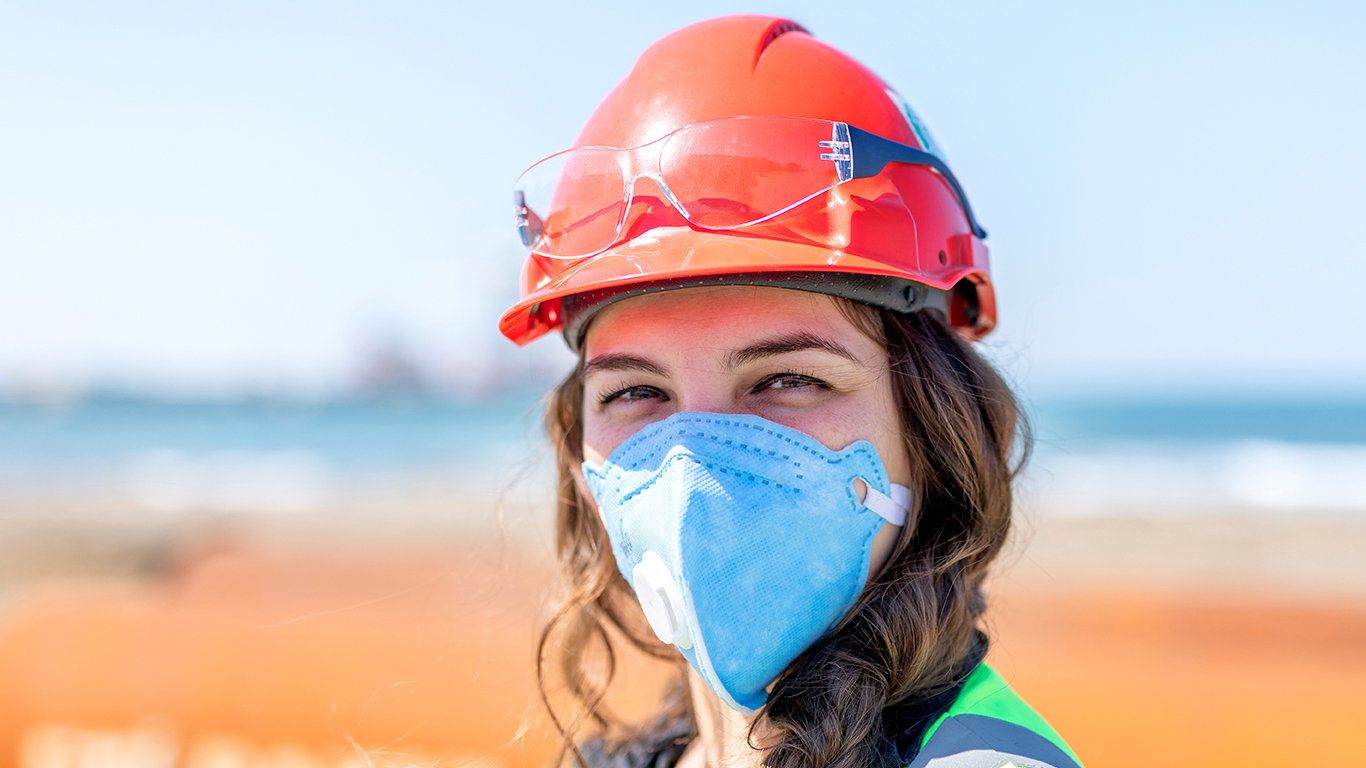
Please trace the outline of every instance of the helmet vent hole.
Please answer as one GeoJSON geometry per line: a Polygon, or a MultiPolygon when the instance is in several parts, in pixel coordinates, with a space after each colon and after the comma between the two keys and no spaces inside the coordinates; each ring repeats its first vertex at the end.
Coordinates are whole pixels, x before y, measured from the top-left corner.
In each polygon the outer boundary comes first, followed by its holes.
{"type": "Polygon", "coordinates": [[[945,250],[940,250],[938,253],[938,260],[941,266],[947,265],[947,256],[945,250]]]}
{"type": "Polygon", "coordinates": [[[810,34],[803,26],[794,21],[788,20],[781,20],[774,23],[769,29],[759,46],[759,54],[762,54],[765,49],[780,37],[786,34],[794,32],[800,32],[810,34]]]}

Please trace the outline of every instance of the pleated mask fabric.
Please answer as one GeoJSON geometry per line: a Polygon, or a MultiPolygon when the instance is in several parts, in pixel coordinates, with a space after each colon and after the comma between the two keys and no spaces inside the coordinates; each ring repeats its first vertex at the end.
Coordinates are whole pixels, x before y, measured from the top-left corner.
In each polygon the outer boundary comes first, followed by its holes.
{"type": "Polygon", "coordinates": [[[836,624],[854,604],[867,579],[873,539],[887,520],[882,515],[895,498],[903,523],[909,492],[891,484],[875,447],[863,440],[835,452],[801,432],[755,416],[683,412],[646,427],[622,443],[600,467],[583,464],[586,480],[606,527],[619,570],[632,585],[656,634],[677,646],[689,663],[728,706],[748,714],[764,704],[767,688],[792,661],[836,624]],[[860,478],[867,484],[869,504],[879,501],[877,514],[861,502],[853,482],[860,478]]]}

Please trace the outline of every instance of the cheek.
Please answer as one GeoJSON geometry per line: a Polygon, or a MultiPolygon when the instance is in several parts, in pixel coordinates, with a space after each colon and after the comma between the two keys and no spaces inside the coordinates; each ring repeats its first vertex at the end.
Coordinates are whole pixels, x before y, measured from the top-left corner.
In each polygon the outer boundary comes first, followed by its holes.
{"type": "Polygon", "coordinates": [[[585,415],[582,448],[582,453],[585,461],[597,466],[601,466],[606,458],[619,442],[614,443],[601,434],[591,415],[585,415]]]}
{"type": "Polygon", "coordinates": [[[823,412],[813,413],[790,419],[779,416],[772,419],[815,438],[828,448],[838,451],[859,440],[865,440],[876,448],[892,484],[908,485],[910,481],[910,463],[904,439],[899,409],[895,407],[891,386],[887,385],[874,387],[823,412]]]}
{"type": "Polygon", "coordinates": [[[911,479],[910,461],[905,438],[900,409],[896,407],[895,394],[888,378],[878,399],[880,404],[874,426],[874,430],[869,440],[877,448],[891,483],[909,486],[911,479]]]}
{"type": "Polygon", "coordinates": [[[601,466],[609,455],[638,429],[638,425],[617,423],[592,410],[590,405],[586,404],[583,425],[583,438],[582,447],[584,459],[594,465],[601,466]]]}

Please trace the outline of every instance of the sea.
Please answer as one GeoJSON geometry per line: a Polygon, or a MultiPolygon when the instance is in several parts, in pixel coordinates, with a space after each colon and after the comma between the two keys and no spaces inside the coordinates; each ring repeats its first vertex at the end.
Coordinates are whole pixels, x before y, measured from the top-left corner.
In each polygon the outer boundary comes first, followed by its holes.
{"type": "MultiPolygon", "coordinates": [[[[122,394],[96,394],[53,402],[0,402],[0,514],[43,503],[97,505],[110,500],[151,512],[227,511],[282,515],[372,497],[400,511],[405,494],[440,492],[490,499],[518,487],[524,496],[550,496],[552,470],[540,427],[544,391],[511,391],[492,396],[465,399],[422,395],[347,397],[318,400],[259,397],[195,402],[122,394]]],[[[1169,397],[1162,399],[1037,397],[1027,402],[1035,443],[1020,485],[1022,503],[1044,512],[1069,515],[1126,514],[1194,515],[1211,513],[1366,516],[1366,399],[1169,397]]]]}

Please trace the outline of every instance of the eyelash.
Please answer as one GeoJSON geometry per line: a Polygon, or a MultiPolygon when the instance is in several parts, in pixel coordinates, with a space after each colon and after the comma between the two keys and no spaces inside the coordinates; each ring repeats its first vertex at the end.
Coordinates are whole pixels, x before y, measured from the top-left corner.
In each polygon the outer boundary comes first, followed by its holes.
{"type": "Polygon", "coordinates": [[[655,388],[647,385],[631,385],[607,394],[599,396],[598,401],[600,405],[605,405],[634,390],[648,390],[662,396],[662,392],[655,388]]]}
{"type": "MultiPolygon", "coordinates": [[[[756,392],[766,389],[775,382],[784,379],[794,379],[829,390],[831,385],[811,375],[795,371],[787,371],[767,376],[757,384],[751,392],[756,392]]],[[[598,401],[599,405],[606,405],[626,394],[634,390],[647,390],[663,397],[663,392],[652,386],[640,384],[634,384],[599,396],[598,401]]]]}
{"type": "Polygon", "coordinates": [[[823,389],[830,389],[830,385],[818,378],[812,375],[795,371],[788,371],[769,376],[759,382],[756,386],[754,392],[767,388],[775,382],[784,379],[793,379],[817,386],[823,389]]]}

